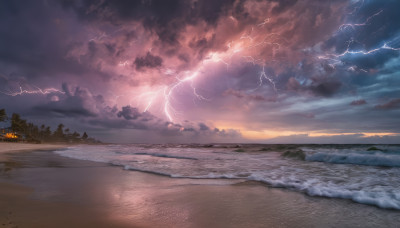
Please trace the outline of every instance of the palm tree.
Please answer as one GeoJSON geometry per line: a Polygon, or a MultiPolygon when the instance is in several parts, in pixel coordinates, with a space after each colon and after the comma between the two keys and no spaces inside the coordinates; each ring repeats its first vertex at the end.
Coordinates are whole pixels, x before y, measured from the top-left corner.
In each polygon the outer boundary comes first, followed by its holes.
{"type": "Polygon", "coordinates": [[[82,134],[82,139],[85,140],[89,137],[88,136],[86,132],[84,132],[83,136],[82,134]]]}
{"type": "Polygon", "coordinates": [[[3,122],[7,120],[7,117],[5,109],[0,109],[0,122],[3,122]]]}
{"type": "Polygon", "coordinates": [[[54,132],[53,135],[56,139],[57,140],[63,139],[64,135],[64,131],[63,130],[64,126],[63,124],[59,124],[57,128],[54,132]]]}

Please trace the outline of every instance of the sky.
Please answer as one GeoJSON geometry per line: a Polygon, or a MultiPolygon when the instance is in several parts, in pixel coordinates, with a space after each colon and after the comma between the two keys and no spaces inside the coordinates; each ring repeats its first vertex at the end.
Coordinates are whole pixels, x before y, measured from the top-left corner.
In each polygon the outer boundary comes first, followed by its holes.
{"type": "Polygon", "coordinates": [[[400,1],[396,0],[264,0],[83,0],[37,1],[0,1],[0,108],[5,108],[8,114],[16,112],[33,123],[55,126],[60,122],[72,130],[87,131],[89,135],[105,142],[130,143],[328,143],[400,143],[400,13],[400,1]]]}

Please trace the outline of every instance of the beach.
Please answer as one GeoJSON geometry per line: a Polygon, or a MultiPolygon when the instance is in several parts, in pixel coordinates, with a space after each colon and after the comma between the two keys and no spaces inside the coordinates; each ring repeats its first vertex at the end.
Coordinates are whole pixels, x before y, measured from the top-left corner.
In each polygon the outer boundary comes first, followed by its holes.
{"type": "MultiPolygon", "coordinates": [[[[66,158],[52,152],[54,145],[41,145],[29,150],[28,145],[20,146],[28,150],[22,151],[14,143],[12,152],[2,149],[3,159],[0,166],[0,226],[5,227],[396,227],[400,222],[400,213],[396,210],[383,209],[373,206],[355,203],[349,200],[320,197],[311,197],[302,193],[280,188],[273,188],[259,182],[236,179],[206,179],[176,178],[129,170],[123,167],[104,163],[66,158]]],[[[63,146],[55,145],[59,150],[63,146]]]]}
{"type": "Polygon", "coordinates": [[[41,150],[49,150],[61,148],[66,147],[66,145],[64,144],[40,144],[20,143],[14,143],[4,142],[0,142],[0,154],[13,152],[22,151],[41,150]]]}
{"type": "Polygon", "coordinates": [[[2,0],[0,7],[0,228],[226,228],[400,228],[400,12],[400,0],[334,0],[330,1],[298,0],[94,0],[22,1],[2,0]]]}
{"type": "Polygon", "coordinates": [[[41,144],[21,143],[0,142],[0,162],[6,160],[5,155],[7,153],[13,153],[26,151],[39,150],[53,150],[66,147],[66,145],[64,144],[41,144]]]}

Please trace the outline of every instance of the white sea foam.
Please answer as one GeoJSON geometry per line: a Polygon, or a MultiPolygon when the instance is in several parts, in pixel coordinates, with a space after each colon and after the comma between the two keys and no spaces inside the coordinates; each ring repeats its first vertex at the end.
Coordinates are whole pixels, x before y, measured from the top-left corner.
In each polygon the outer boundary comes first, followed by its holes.
{"type": "Polygon", "coordinates": [[[398,147],[383,148],[386,151],[367,151],[367,148],[338,149],[330,148],[317,148],[311,149],[303,148],[306,154],[306,161],[282,157],[279,152],[257,153],[238,153],[228,148],[193,148],[182,146],[162,146],[118,145],[100,146],[81,146],[71,147],[65,150],[55,151],[60,155],[73,158],[107,163],[124,167],[126,169],[163,175],[174,178],[213,179],[227,178],[259,181],[275,187],[287,188],[303,192],[311,196],[319,196],[349,199],[359,203],[374,205],[384,208],[400,209],[400,175],[398,147]],[[378,166],[390,166],[390,168],[383,168],[378,166]]]}
{"type": "Polygon", "coordinates": [[[254,180],[269,184],[274,187],[280,187],[298,190],[312,196],[320,196],[334,198],[350,199],[359,203],[373,205],[383,208],[400,210],[400,192],[395,189],[374,187],[369,186],[364,189],[361,184],[358,186],[345,185],[341,184],[336,184],[329,182],[323,182],[318,178],[305,181],[304,182],[288,178],[272,179],[263,175],[259,176],[255,175],[249,178],[250,180],[254,180]]]}

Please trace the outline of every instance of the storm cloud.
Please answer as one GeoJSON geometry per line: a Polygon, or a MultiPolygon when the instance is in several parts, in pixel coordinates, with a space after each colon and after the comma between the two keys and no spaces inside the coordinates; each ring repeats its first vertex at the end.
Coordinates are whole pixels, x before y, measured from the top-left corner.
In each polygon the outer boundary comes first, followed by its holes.
{"type": "Polygon", "coordinates": [[[141,57],[137,57],[134,62],[135,65],[137,70],[139,70],[143,68],[153,68],[160,67],[162,64],[162,58],[158,56],[154,56],[152,55],[148,52],[146,55],[146,56],[141,57]]]}
{"type": "MultiPolygon", "coordinates": [[[[291,131],[295,135],[304,135],[304,132],[347,133],[350,142],[363,142],[362,133],[400,133],[398,125],[400,86],[400,27],[399,0],[380,1],[344,0],[327,1],[307,0],[303,1],[253,0],[131,0],[90,0],[32,1],[17,0],[0,2],[0,44],[0,69],[0,106],[34,121],[67,122],[77,128],[88,129],[89,134],[107,139],[119,129],[133,132],[132,141],[148,137],[161,142],[193,140],[200,135],[203,141],[230,141],[265,142],[272,135],[291,131]]],[[[331,138],[334,142],[344,141],[345,136],[331,138]]],[[[281,138],[289,142],[297,137],[281,138]]],[[[299,137],[307,141],[308,137],[299,137]]]]}

